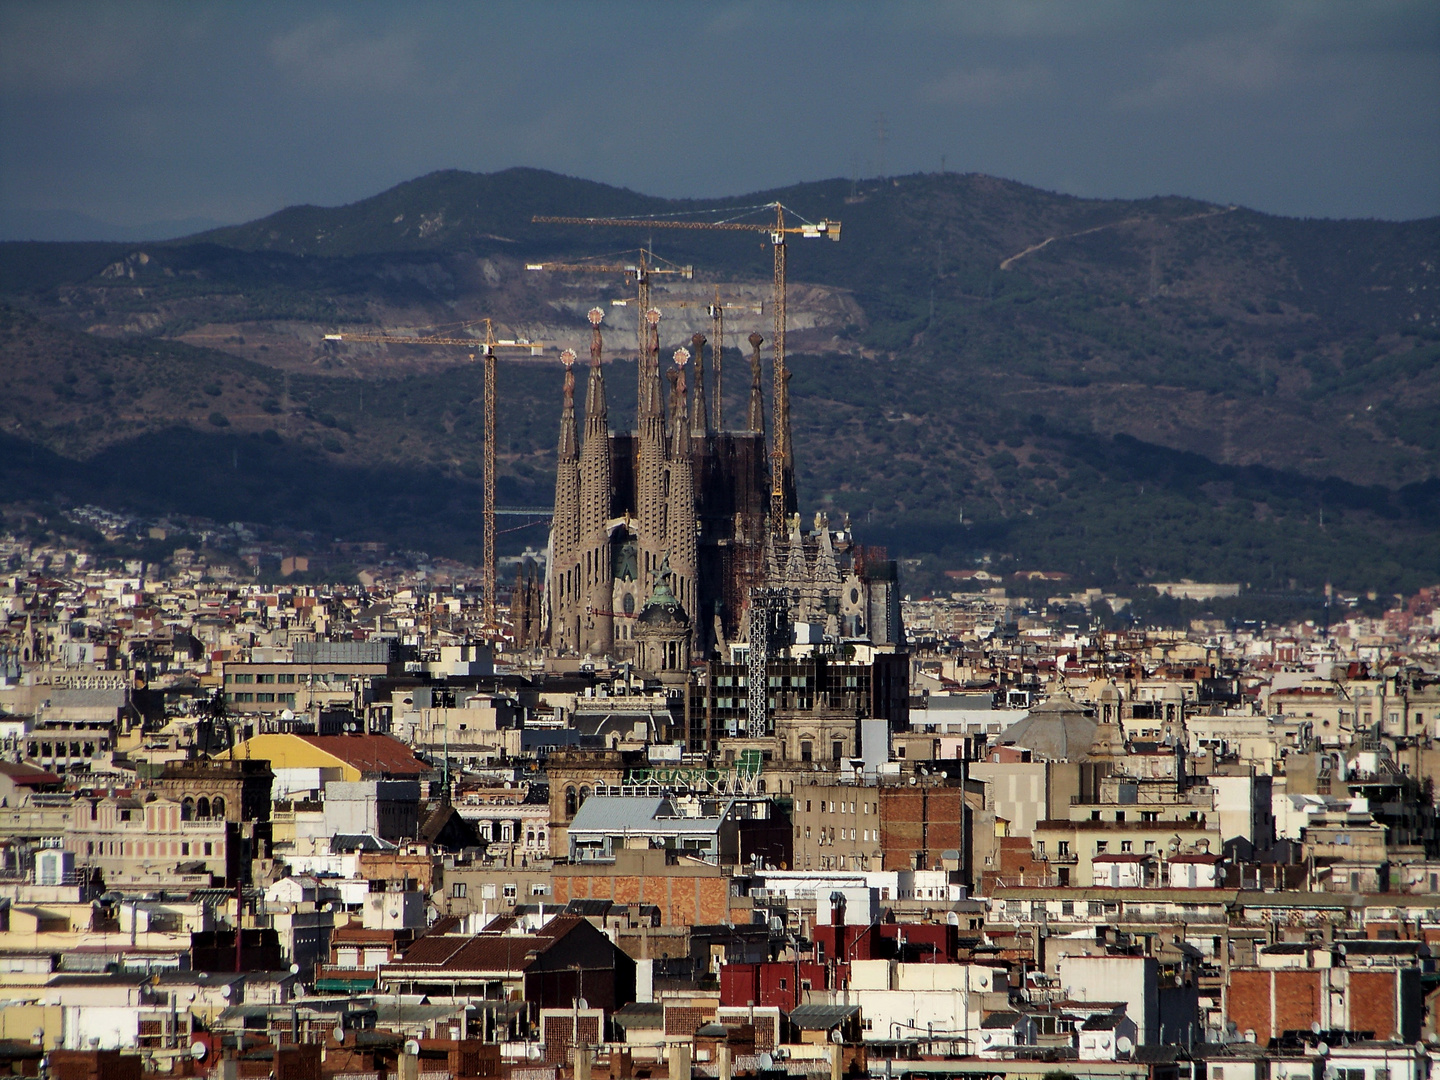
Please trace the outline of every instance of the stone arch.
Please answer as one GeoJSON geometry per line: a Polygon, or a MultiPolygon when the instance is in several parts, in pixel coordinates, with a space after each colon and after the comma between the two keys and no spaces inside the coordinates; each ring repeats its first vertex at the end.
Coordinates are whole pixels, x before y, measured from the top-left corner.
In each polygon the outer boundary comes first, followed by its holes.
{"type": "Polygon", "coordinates": [[[207,797],[201,796],[197,801],[195,807],[196,817],[199,819],[209,819],[211,815],[210,801],[207,797]]]}
{"type": "Polygon", "coordinates": [[[215,818],[223,818],[225,814],[226,805],[223,797],[216,795],[211,802],[211,815],[215,818]]]}

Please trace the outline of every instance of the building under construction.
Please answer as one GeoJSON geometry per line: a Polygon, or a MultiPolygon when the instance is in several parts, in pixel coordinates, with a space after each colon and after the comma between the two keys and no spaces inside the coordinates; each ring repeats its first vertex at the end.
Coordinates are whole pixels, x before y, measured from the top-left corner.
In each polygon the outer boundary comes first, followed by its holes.
{"type": "MultiPolygon", "coordinates": [[[[784,588],[792,601],[789,616],[812,641],[858,639],[886,645],[900,642],[895,564],[854,547],[848,529],[833,530],[817,515],[814,531],[801,531],[796,502],[788,394],[782,394],[774,448],[767,447],[759,335],[751,335],[750,392],[743,427],[724,431],[719,396],[707,401],[703,335],[695,334],[689,350],[675,350],[675,366],[663,373],[659,345],[659,311],[648,311],[640,343],[635,431],[610,431],[599,310],[594,309],[583,427],[577,419],[574,372],[567,362],[558,448],[558,465],[546,595],[550,645],[563,653],[634,659],[646,668],[684,671],[692,658],[729,657],[729,646],[746,640],[748,599],[754,587],[784,588]],[[772,467],[782,468],[783,522],[772,522],[772,467]],[[644,641],[647,633],[675,637],[675,653],[648,653],[644,641]],[[658,593],[665,599],[665,618],[645,607],[658,593]]],[[[710,347],[714,382],[718,383],[720,341],[710,347]]]]}

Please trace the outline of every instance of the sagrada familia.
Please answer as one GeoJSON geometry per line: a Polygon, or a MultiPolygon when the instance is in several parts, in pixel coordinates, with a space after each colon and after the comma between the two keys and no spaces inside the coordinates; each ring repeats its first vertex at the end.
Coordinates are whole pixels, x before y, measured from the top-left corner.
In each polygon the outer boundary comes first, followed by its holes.
{"type": "Polygon", "coordinates": [[[563,653],[634,660],[649,670],[686,668],[690,659],[727,658],[729,648],[744,641],[752,589],[785,589],[791,621],[813,637],[897,645],[901,636],[895,566],[882,552],[855,546],[848,525],[835,531],[817,514],[813,530],[803,531],[797,509],[788,395],[783,393],[773,455],[767,452],[759,337],[751,334],[750,388],[744,428],[725,431],[720,396],[720,343],[712,343],[715,400],[707,401],[703,360],[706,338],[696,333],[688,349],[675,350],[675,367],[661,374],[658,310],[647,311],[639,359],[636,430],[610,431],[603,360],[602,310],[590,311],[592,332],[582,434],[575,403],[574,353],[566,353],[553,521],[545,585],[545,634],[552,649],[563,653]],[[771,461],[781,468],[785,521],[771,527],[771,461]],[[694,393],[686,372],[694,355],[694,393]]]}

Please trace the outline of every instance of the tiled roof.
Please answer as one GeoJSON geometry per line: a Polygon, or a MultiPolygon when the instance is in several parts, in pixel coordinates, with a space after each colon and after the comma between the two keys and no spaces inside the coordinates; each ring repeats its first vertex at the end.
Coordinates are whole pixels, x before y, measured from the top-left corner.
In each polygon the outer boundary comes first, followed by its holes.
{"type": "Polygon", "coordinates": [[[417,777],[430,773],[431,767],[416,757],[409,747],[395,739],[381,734],[357,735],[301,735],[297,737],[320,750],[358,769],[365,774],[378,774],[389,777],[417,777]]]}
{"type": "Polygon", "coordinates": [[[562,916],[554,919],[539,931],[531,935],[483,933],[478,935],[427,935],[417,940],[399,961],[389,967],[399,970],[419,968],[448,972],[513,972],[525,970],[538,956],[584,921],[580,918],[562,916]]]}

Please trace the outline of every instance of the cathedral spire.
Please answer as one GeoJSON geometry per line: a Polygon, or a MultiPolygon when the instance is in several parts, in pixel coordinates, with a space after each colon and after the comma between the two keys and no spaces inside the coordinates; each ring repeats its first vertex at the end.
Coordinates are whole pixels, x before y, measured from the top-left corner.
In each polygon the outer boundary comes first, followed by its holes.
{"type": "Polygon", "coordinates": [[[563,388],[562,415],[557,457],[560,464],[577,462],[579,444],[574,401],[575,379],[573,368],[576,357],[574,350],[566,349],[561,354],[561,360],[565,369],[563,388]]]}
{"type": "Polygon", "coordinates": [[[640,580],[645,587],[652,583],[665,547],[669,505],[665,494],[667,457],[665,411],[658,352],[660,312],[653,308],[646,312],[647,342],[643,359],[645,370],[642,386],[643,396],[638,405],[639,422],[636,485],[636,506],[639,522],[638,535],[642,560],[640,580]]]}
{"type": "Polygon", "coordinates": [[[760,356],[760,347],[764,340],[760,334],[752,333],[748,339],[752,349],[750,364],[752,377],[748,415],[748,431],[764,434],[764,408],[762,384],[762,364],[760,356]]]}
{"type": "MultiPolygon", "coordinates": [[[[665,560],[672,572],[670,585],[681,605],[691,614],[698,617],[695,601],[698,562],[697,547],[694,480],[691,452],[691,428],[687,411],[686,367],[692,356],[683,346],[674,352],[675,368],[669,373],[673,387],[673,417],[668,470],[668,505],[666,513],[665,560]]],[[[689,629],[693,632],[697,627],[693,618],[689,629]]]]}
{"type": "Polygon", "coordinates": [[[578,643],[574,620],[570,617],[577,605],[573,582],[555,572],[556,568],[568,565],[579,545],[581,508],[579,450],[574,401],[575,378],[573,367],[577,354],[568,348],[560,355],[565,367],[562,416],[557,455],[557,471],[549,557],[546,563],[546,585],[550,607],[549,631],[551,643],[563,649],[575,649],[578,643]]]}
{"type": "Polygon", "coordinates": [[[576,651],[605,656],[613,646],[611,582],[608,575],[611,559],[608,529],[612,499],[611,448],[605,385],[602,364],[603,345],[601,328],[604,312],[598,306],[587,314],[592,327],[591,362],[586,402],[585,435],[579,458],[580,507],[576,551],[585,555],[571,571],[565,594],[567,601],[563,632],[576,641],[576,651]]]}
{"type": "Polygon", "coordinates": [[[695,362],[695,390],[693,406],[691,412],[691,433],[694,437],[703,438],[710,433],[710,418],[706,400],[704,370],[704,347],[707,341],[705,334],[697,332],[692,337],[692,349],[695,362]]]}
{"type": "MultiPolygon", "coordinates": [[[[670,454],[672,462],[677,462],[683,458],[688,461],[690,453],[692,432],[688,414],[688,390],[686,376],[686,367],[692,355],[689,351],[682,347],[673,352],[676,368],[669,374],[673,384],[672,402],[672,433],[670,443],[670,454]]],[[[697,374],[701,366],[697,361],[697,374]]]]}
{"type": "Polygon", "coordinates": [[[608,414],[603,373],[601,364],[603,348],[601,325],[604,313],[598,306],[587,314],[592,327],[591,344],[591,363],[586,402],[586,435],[587,441],[595,430],[598,420],[598,430],[608,435],[608,414]]]}

